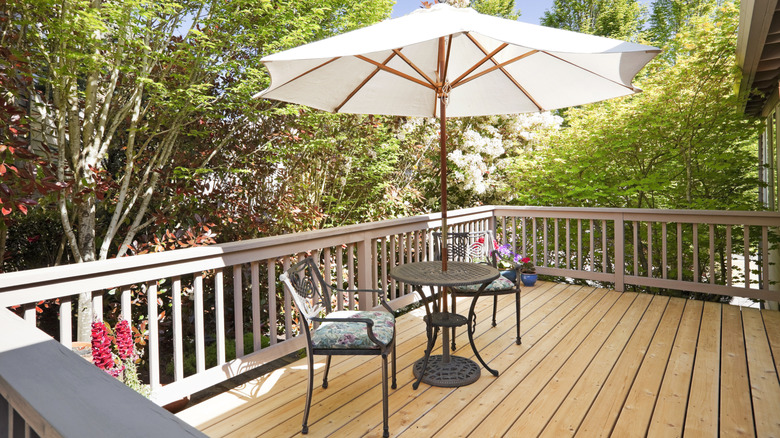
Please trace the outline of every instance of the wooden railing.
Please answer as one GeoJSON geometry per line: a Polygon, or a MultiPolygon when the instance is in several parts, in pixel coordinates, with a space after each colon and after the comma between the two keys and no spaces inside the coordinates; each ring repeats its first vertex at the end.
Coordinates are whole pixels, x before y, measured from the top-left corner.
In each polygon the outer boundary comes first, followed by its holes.
{"type": "Polygon", "coordinates": [[[770,251],[776,248],[780,214],[767,212],[565,208],[523,207],[496,207],[497,230],[503,241],[512,243],[518,252],[533,258],[540,274],[612,283],[617,291],[622,291],[631,286],[776,301],[780,299],[780,286],[770,283],[770,251]]]}
{"type": "MultiPolygon", "coordinates": [[[[392,281],[387,274],[392,266],[432,258],[431,233],[440,227],[439,213],[408,218],[96,262],[19,272],[0,275],[0,307],[18,306],[28,324],[44,328],[68,348],[73,340],[74,301],[83,291],[90,291],[96,316],[110,321],[122,317],[137,324],[147,320],[148,345],[144,357],[154,402],[165,404],[301,349],[304,341],[297,335],[290,302],[278,282],[278,275],[302,255],[318,255],[326,280],[347,288],[384,288],[396,309],[416,300],[409,286],[392,281]],[[59,324],[53,329],[37,318],[36,305],[42,301],[59,308],[59,324]]],[[[500,241],[533,258],[540,274],[609,283],[621,291],[631,285],[722,295],[733,295],[780,301],[779,288],[768,280],[770,237],[780,225],[780,215],[771,213],[635,210],[489,206],[449,212],[449,224],[456,231],[495,229],[500,241]],[[748,261],[737,267],[731,253],[738,252],[748,261]],[[750,273],[750,260],[757,261],[756,273],[750,273]]],[[[337,304],[342,308],[371,308],[371,296],[358,293],[347,296],[337,304]]]]}

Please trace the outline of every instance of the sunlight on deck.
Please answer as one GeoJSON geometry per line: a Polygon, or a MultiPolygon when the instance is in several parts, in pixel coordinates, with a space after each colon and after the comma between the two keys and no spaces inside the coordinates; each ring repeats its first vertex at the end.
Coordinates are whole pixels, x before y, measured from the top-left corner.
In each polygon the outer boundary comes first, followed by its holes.
{"type": "MultiPolygon", "coordinates": [[[[398,389],[390,391],[390,435],[411,437],[446,436],[641,436],[743,434],[761,436],[780,435],[780,418],[776,415],[780,402],[780,313],[674,298],[544,282],[523,290],[522,325],[523,345],[514,344],[514,307],[509,296],[499,297],[498,326],[490,327],[491,299],[480,300],[477,307],[476,343],[488,364],[501,372],[497,378],[484,371],[476,383],[460,388],[438,388],[423,384],[413,391],[411,365],[422,355],[425,341],[421,309],[409,313],[398,320],[398,389]]],[[[179,417],[213,437],[299,436],[306,388],[307,370],[305,359],[216,396],[179,413],[179,417]]],[[[334,357],[327,390],[320,387],[323,357],[317,356],[309,436],[382,436],[380,361],[377,357],[334,357]]],[[[458,355],[473,357],[464,329],[457,332],[458,355]]]]}

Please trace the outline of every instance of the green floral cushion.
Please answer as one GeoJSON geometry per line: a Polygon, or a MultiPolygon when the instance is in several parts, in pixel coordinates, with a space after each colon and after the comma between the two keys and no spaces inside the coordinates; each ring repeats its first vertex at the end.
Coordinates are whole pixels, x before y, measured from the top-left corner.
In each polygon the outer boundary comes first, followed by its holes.
{"type": "MultiPolygon", "coordinates": [[[[499,277],[488,285],[485,289],[485,291],[495,291],[502,290],[511,289],[515,288],[515,283],[503,276],[499,276],[499,277]]],[[[464,286],[460,286],[453,289],[457,292],[474,292],[478,291],[482,284],[473,284],[475,285],[464,286]]]]}
{"type": "MultiPolygon", "coordinates": [[[[312,333],[312,343],[315,348],[341,348],[345,349],[354,348],[379,348],[368,336],[366,324],[362,322],[350,323],[339,322],[335,323],[324,322],[312,333]]],[[[393,314],[385,311],[338,311],[328,314],[325,318],[368,318],[374,321],[373,332],[376,338],[381,342],[387,344],[392,340],[394,333],[394,327],[395,323],[393,314]]]]}

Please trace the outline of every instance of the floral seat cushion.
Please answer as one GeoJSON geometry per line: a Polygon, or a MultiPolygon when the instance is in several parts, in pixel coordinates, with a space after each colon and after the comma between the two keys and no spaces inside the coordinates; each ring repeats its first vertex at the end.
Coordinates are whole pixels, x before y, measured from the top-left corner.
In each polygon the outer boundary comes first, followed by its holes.
{"type": "MultiPolygon", "coordinates": [[[[484,292],[505,290],[510,289],[515,289],[515,283],[503,276],[499,276],[497,279],[492,282],[485,288],[484,292]]],[[[480,284],[473,284],[475,285],[461,286],[452,289],[456,292],[461,292],[470,293],[477,292],[482,285],[480,284]]]]}
{"type": "MultiPolygon", "coordinates": [[[[337,348],[341,349],[360,348],[380,349],[369,337],[366,324],[362,322],[348,323],[339,322],[335,323],[323,322],[312,334],[312,343],[315,348],[337,348]]],[[[385,311],[337,311],[329,314],[325,318],[368,318],[374,322],[373,329],[374,336],[381,342],[385,344],[389,343],[393,338],[395,322],[393,314],[385,311]]]]}

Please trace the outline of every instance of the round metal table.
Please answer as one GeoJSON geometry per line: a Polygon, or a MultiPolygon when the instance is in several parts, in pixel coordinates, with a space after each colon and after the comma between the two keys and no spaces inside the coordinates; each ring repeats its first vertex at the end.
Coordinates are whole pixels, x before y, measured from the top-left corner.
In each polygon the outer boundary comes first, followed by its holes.
{"type": "MultiPolygon", "coordinates": [[[[461,315],[447,312],[446,297],[440,312],[434,301],[433,313],[425,301],[428,324],[433,327],[433,333],[428,333],[429,340],[425,356],[414,363],[413,372],[417,380],[414,385],[415,390],[421,381],[434,386],[451,387],[462,386],[475,382],[480,376],[480,368],[474,360],[449,354],[449,328],[469,324],[469,319],[461,315]],[[439,328],[443,328],[442,333],[443,355],[430,355],[439,328]]],[[[424,300],[425,296],[420,287],[425,286],[447,288],[477,284],[483,284],[477,294],[500,275],[498,270],[489,265],[451,261],[447,261],[447,271],[442,271],[442,261],[429,261],[404,264],[391,269],[390,276],[397,281],[412,285],[424,300]]],[[[470,343],[475,354],[483,363],[475,346],[470,335],[470,343]]]]}

